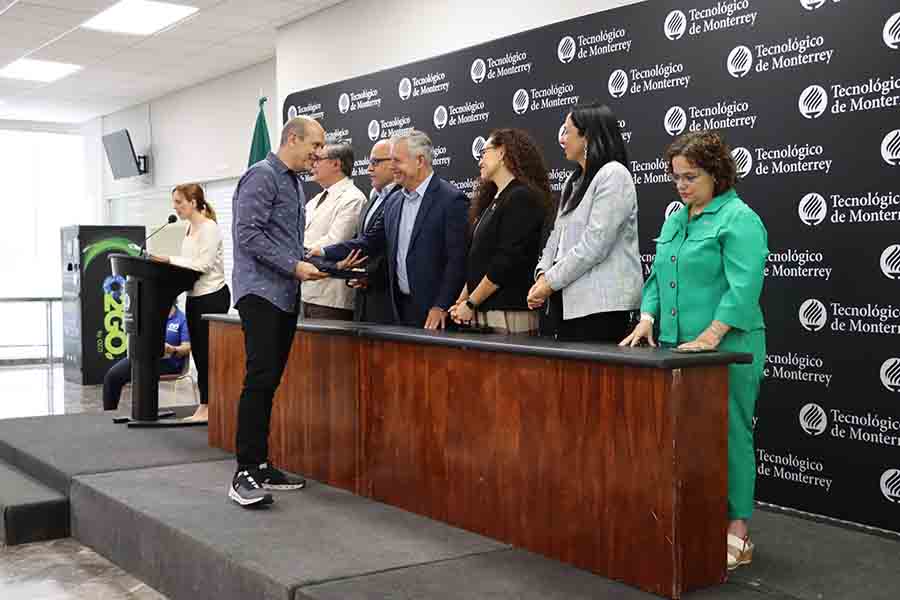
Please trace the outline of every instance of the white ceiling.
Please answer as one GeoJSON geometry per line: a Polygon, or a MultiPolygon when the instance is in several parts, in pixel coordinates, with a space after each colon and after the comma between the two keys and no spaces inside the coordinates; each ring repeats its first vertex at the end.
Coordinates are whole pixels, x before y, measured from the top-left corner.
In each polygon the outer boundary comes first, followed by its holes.
{"type": "Polygon", "coordinates": [[[78,64],[84,67],[81,71],[50,84],[0,78],[0,119],[78,123],[134,105],[269,59],[275,55],[277,28],[342,0],[166,0],[198,7],[199,11],[187,19],[153,36],[121,35],[78,28],[80,24],[114,4],[118,0],[0,0],[0,68],[13,61],[25,57],[78,64]]]}

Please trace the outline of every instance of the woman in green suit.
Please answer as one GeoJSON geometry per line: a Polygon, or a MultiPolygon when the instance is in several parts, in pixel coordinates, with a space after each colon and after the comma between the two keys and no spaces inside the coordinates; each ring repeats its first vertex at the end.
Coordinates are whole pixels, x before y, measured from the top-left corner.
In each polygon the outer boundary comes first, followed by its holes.
{"type": "Polygon", "coordinates": [[[753,354],[753,364],[729,366],[728,461],[728,533],[726,543],[728,569],[751,563],[754,546],[749,538],[747,522],[754,507],[755,465],[752,424],[765,358],[765,324],[759,302],[768,252],[766,229],[758,216],[735,192],[736,168],[728,147],[717,134],[703,131],[687,134],[677,139],[665,152],[671,177],[686,208],[674,213],[666,220],[656,241],[656,254],[651,274],[644,286],[640,322],[620,344],[635,346],[645,341],[655,347],[653,335],[654,323],[659,325],[659,342],[689,350],[719,349],[753,354]]]}

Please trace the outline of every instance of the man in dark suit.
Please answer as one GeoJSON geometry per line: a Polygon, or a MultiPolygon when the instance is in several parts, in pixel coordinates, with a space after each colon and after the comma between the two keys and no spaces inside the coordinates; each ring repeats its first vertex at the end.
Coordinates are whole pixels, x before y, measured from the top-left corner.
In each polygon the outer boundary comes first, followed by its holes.
{"type": "MultiPolygon", "coordinates": [[[[372,231],[383,213],[385,205],[402,196],[402,188],[394,182],[394,178],[390,155],[390,140],[380,140],[371,148],[368,171],[372,184],[369,201],[362,207],[356,231],[363,233],[372,231]]],[[[378,256],[366,261],[367,278],[352,282],[357,290],[354,307],[354,320],[387,324],[392,324],[395,320],[389,288],[388,270],[384,256],[378,256]]]]}
{"type": "Polygon", "coordinates": [[[314,250],[314,254],[341,261],[351,255],[386,256],[390,293],[396,321],[402,324],[430,329],[443,329],[447,323],[448,312],[465,280],[466,236],[468,201],[465,195],[453,185],[435,175],[432,168],[433,146],[429,137],[421,131],[412,130],[391,138],[391,161],[394,179],[402,189],[402,195],[385,204],[383,213],[372,228],[350,241],[314,250]]]}

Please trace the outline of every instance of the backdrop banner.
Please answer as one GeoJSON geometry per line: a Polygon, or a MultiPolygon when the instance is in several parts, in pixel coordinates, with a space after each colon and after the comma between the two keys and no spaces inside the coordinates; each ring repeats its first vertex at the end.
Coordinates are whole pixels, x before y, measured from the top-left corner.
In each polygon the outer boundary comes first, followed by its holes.
{"type": "Polygon", "coordinates": [[[426,131],[435,142],[435,171],[471,196],[478,176],[477,157],[491,128],[516,127],[530,130],[546,153],[554,192],[559,192],[572,167],[563,157],[557,139],[568,108],[578,102],[600,101],[609,105],[620,120],[638,190],[642,259],[646,274],[655,254],[653,241],[666,217],[682,207],[667,174],[663,157],[666,146],[682,132],[709,129],[723,132],[739,168],[738,192],[761,216],[768,229],[770,250],[763,301],[768,330],[766,374],[756,416],[757,500],[900,532],[900,99],[900,7],[895,0],[655,0],[561,22],[438,57],[289,95],[282,109],[283,121],[300,114],[319,118],[331,139],[351,142],[357,155],[354,174],[358,186],[368,192],[367,158],[372,142],[413,127],[426,131]]]}

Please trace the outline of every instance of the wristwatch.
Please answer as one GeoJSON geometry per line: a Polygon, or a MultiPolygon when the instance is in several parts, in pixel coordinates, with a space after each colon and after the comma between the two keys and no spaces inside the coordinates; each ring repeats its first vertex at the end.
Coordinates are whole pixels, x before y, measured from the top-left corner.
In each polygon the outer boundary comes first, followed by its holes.
{"type": "Polygon", "coordinates": [[[465,301],[466,306],[471,310],[474,311],[478,310],[477,309],[477,305],[472,302],[468,297],[465,301]]]}

